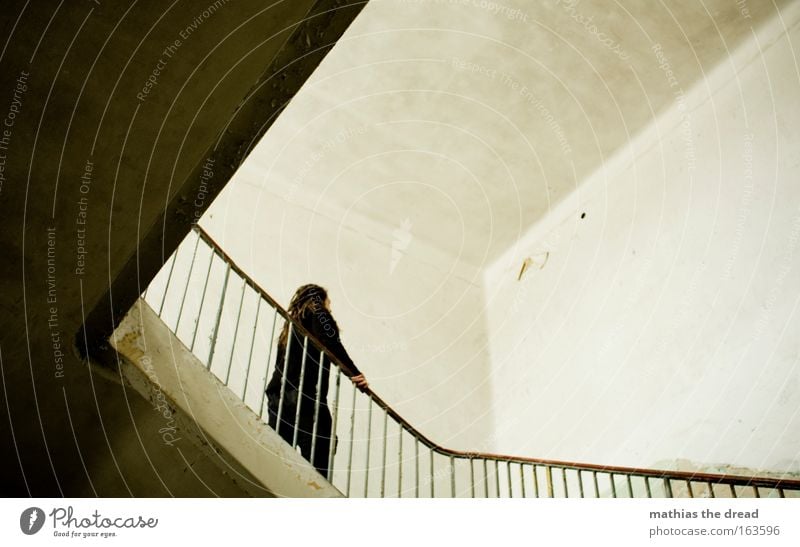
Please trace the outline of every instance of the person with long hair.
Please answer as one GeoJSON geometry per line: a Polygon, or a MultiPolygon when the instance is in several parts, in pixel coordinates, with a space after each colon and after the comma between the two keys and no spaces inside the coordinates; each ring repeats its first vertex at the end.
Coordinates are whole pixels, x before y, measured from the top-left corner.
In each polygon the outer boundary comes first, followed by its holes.
{"type": "MultiPolygon", "coordinates": [[[[304,335],[286,320],[279,336],[274,373],[266,389],[268,401],[269,423],[290,445],[296,439],[303,455],[324,476],[328,477],[328,469],[332,421],[327,401],[331,360],[326,353],[320,360],[322,349],[310,338],[306,341],[304,335]],[[318,378],[320,386],[317,392],[318,378]]],[[[306,284],[297,289],[287,310],[292,322],[299,324],[324,346],[325,351],[337,359],[343,371],[361,391],[367,388],[367,382],[346,351],[340,339],[339,328],[330,311],[330,301],[326,290],[318,285],[306,284]]]]}

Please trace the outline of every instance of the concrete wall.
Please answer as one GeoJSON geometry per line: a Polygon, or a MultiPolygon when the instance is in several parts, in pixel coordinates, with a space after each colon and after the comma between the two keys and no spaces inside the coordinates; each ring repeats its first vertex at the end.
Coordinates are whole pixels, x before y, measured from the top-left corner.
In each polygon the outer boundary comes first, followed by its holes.
{"type": "Polygon", "coordinates": [[[489,307],[496,451],[608,464],[719,470],[800,471],[800,350],[798,305],[800,301],[800,199],[798,150],[800,117],[796,45],[800,39],[800,5],[792,3],[690,89],[679,79],[674,86],[667,71],[676,62],[669,47],[650,49],[651,62],[663,68],[661,87],[678,91],[669,110],[624,149],[617,159],[594,173],[487,271],[485,282],[489,307]],[[526,258],[533,260],[521,280],[516,279],[526,258]]]}
{"type": "Polygon", "coordinates": [[[763,22],[776,14],[773,3],[749,2],[747,18],[732,0],[680,1],[666,5],[640,0],[621,2],[612,7],[602,0],[491,1],[463,0],[379,0],[368,5],[262,141],[250,162],[260,169],[258,184],[293,201],[313,195],[305,205],[335,219],[360,214],[392,231],[408,217],[414,237],[441,251],[445,272],[460,261],[479,271],[488,267],[529,229],[672,104],[675,97],[650,49],[655,42],[668,49],[672,68],[684,89],[700,81],[763,22]]]}
{"type": "MultiPolygon", "coordinates": [[[[443,445],[468,449],[484,441],[489,431],[489,376],[487,342],[481,309],[483,302],[481,287],[454,264],[448,268],[439,255],[415,235],[413,224],[405,231],[401,220],[397,226],[377,224],[351,211],[340,211],[313,204],[313,196],[293,198],[259,185],[250,168],[241,170],[201,222],[229,254],[266,290],[285,307],[298,286],[312,281],[328,288],[334,315],[341,328],[343,343],[376,392],[419,429],[443,445]]],[[[231,331],[235,317],[227,315],[226,331],[231,331]]],[[[245,312],[244,325],[250,325],[253,309],[245,312]]],[[[269,340],[269,321],[260,331],[269,340]]],[[[259,148],[255,149],[254,158],[259,158],[259,148]]]]}
{"type": "Polygon", "coordinates": [[[342,494],[333,487],[297,452],[290,447],[249,409],[236,394],[218,380],[176,337],[146,303],[140,301],[131,310],[110,340],[121,357],[121,374],[137,391],[160,409],[172,442],[185,438],[224,463],[231,480],[251,495],[290,497],[338,497],[342,494]]]}
{"type": "MultiPolygon", "coordinates": [[[[791,109],[788,97],[764,102],[765,89],[740,90],[746,74],[751,86],[763,81],[759,49],[771,46],[781,31],[776,9],[795,3],[678,2],[667,5],[631,1],[609,9],[605,2],[457,2],[381,0],[371,3],[300,92],[201,222],[252,276],[285,305],[298,285],[312,280],[327,286],[348,347],[379,393],[432,438],[446,446],[622,464],[669,464],[683,456],[684,438],[629,436],[633,424],[648,432],[665,429],[655,414],[640,424],[641,409],[672,379],[672,368],[694,327],[673,309],[700,279],[693,275],[704,252],[702,230],[718,230],[713,252],[736,243],[736,260],[746,260],[748,237],[759,238],[747,225],[737,237],[724,224],[741,207],[731,186],[741,191],[744,147],[766,162],[770,153],[792,166],[789,136],[770,141],[762,124],[771,111],[791,109]],[[659,306],[640,300],[660,293],[663,279],[673,280],[659,306]],[[613,375],[623,352],[636,373],[613,375]],[[580,224],[573,223],[578,205],[594,204],[580,224]],[[638,399],[619,409],[619,394],[631,391],[638,399]],[[651,339],[637,340],[636,333],[647,323],[651,339]],[[672,274],[676,256],[688,271],[672,274]],[[522,263],[530,257],[528,272],[517,282],[522,263]],[[653,324],[644,322],[651,309],[659,309],[653,324]],[[682,126],[687,109],[692,111],[689,128],[682,126]],[[651,372],[640,377],[643,359],[651,372]],[[749,126],[741,126],[746,104],[749,126]],[[768,27],[756,40],[753,31],[768,27]]],[[[700,421],[704,406],[685,406],[687,389],[678,382],[664,393],[665,408],[680,407],[700,421]]],[[[699,461],[755,465],[758,454],[738,455],[729,447],[703,454],[699,461]]],[[[792,448],[783,448],[765,467],[782,468],[792,448]]],[[[687,369],[724,390],[702,367],[687,369]]],[[[693,296],[680,312],[694,317],[698,303],[693,296]]],[[[748,222],[767,214],[748,202],[748,222]]],[[[748,281],[729,289],[735,295],[749,287],[748,281]]],[[[781,190],[788,191],[789,174],[781,174],[781,190]]],[[[714,354],[715,341],[707,339],[707,358],[714,354]]],[[[785,405],[776,424],[788,424],[785,405]]],[[[691,435],[702,435],[706,429],[691,426],[691,435]]],[[[776,81],[783,68],[768,69],[776,81]]],[[[769,180],[769,165],[758,172],[769,180]]]]}
{"type": "MultiPolygon", "coordinates": [[[[328,49],[307,57],[305,49],[336,40],[329,25],[296,39],[303,46],[288,53],[294,63],[271,66],[296,26],[318,2],[237,2],[218,0],[163,5],[151,2],[33,3],[13,0],[3,3],[3,47],[0,51],[0,219],[0,245],[5,257],[0,263],[0,406],[8,416],[0,421],[3,461],[11,463],[0,479],[2,494],[19,496],[244,495],[222,472],[216,461],[185,446],[180,453],[162,441],[160,418],[149,403],[111,377],[100,376],[75,349],[99,341],[76,339],[82,324],[115,284],[114,304],[128,298],[133,302],[146,278],[144,264],[160,264],[161,251],[170,252],[168,240],[207,206],[226,169],[234,168],[250,141],[235,130],[242,124],[259,128],[292,96],[328,49]],[[259,97],[267,103],[250,118],[246,97],[269,68],[280,81],[264,87],[259,97]],[[216,142],[219,146],[213,184],[191,177],[216,142]],[[147,233],[150,245],[141,244],[147,233]]],[[[99,310],[104,320],[110,315],[107,301],[99,310]]],[[[341,9],[343,17],[354,17],[357,10],[341,9]]]]}
{"type": "MultiPolygon", "coordinates": [[[[235,406],[246,406],[257,416],[265,416],[267,411],[264,389],[276,366],[276,340],[284,322],[268,301],[246,284],[235,270],[229,271],[221,257],[212,254],[208,244],[193,233],[184,240],[173,259],[168,261],[147,289],[144,299],[176,337],[192,356],[191,362],[200,361],[234,396],[235,406]]],[[[339,490],[354,496],[429,496],[432,481],[436,492],[450,492],[449,458],[443,456],[430,457],[428,450],[405,431],[365,395],[358,392],[352,383],[342,376],[339,387],[332,376],[327,401],[333,415],[338,443],[332,464],[332,483],[339,490]]],[[[487,407],[481,399],[471,408],[463,408],[463,403],[457,402],[433,415],[428,401],[432,399],[441,404],[443,389],[439,384],[430,387],[410,374],[396,374],[388,378],[377,375],[379,380],[371,384],[380,396],[403,396],[410,382],[416,379],[422,391],[395,404],[415,425],[421,424],[428,434],[432,428],[448,445],[458,438],[468,447],[475,446],[485,439],[475,439],[477,424],[467,422],[471,412],[487,407]]],[[[418,349],[401,341],[350,346],[351,352],[383,356],[391,354],[400,361],[418,349]]],[[[241,437],[249,434],[248,426],[225,435],[226,445],[238,445],[241,437]]],[[[451,395],[463,389],[462,376],[444,379],[451,395]]],[[[218,410],[197,420],[201,425],[219,420],[223,413],[218,410]]],[[[153,352],[159,352],[164,344],[142,334],[136,337],[145,339],[153,352]]],[[[427,380],[447,369],[426,362],[427,380]]],[[[261,255],[262,265],[275,270],[276,265],[261,255]]],[[[359,365],[373,365],[379,374],[381,363],[361,361],[359,365]]],[[[182,359],[175,359],[177,370],[187,365],[182,359]]],[[[265,426],[256,418],[253,427],[257,430],[265,426]]],[[[237,250],[236,239],[232,233],[230,246],[237,250]]],[[[474,361],[463,365],[461,370],[469,370],[474,361]]],[[[465,481],[468,474],[463,468],[460,480],[465,481]]],[[[239,206],[238,213],[250,210],[239,206]]],[[[263,202],[257,210],[263,212],[263,202]]],[[[421,267],[412,261],[411,267],[421,267]]],[[[187,387],[188,396],[194,392],[187,387]]]]}
{"type": "MultiPolygon", "coordinates": [[[[768,163],[754,171],[769,180],[770,154],[792,166],[787,136],[767,137],[766,115],[791,108],[788,97],[763,102],[765,89],[743,89],[763,81],[759,48],[771,48],[782,30],[774,6],[684,2],[666,6],[634,1],[612,10],[600,2],[491,3],[382,0],[371,3],[260,143],[201,222],[244,269],[285,305],[298,285],[312,281],[328,286],[345,342],[377,392],[430,437],[447,446],[619,464],[673,466],[676,459],[716,462],[774,469],[793,466],[791,441],[769,458],[721,444],[697,442],[709,427],[716,431],[729,405],[703,401],[717,409],[705,423],[706,407],[688,403],[686,383],[702,378],[724,394],[728,388],[706,370],[720,354],[713,338],[687,346],[698,326],[682,318],[700,316],[695,290],[717,274],[706,256],[735,245],[735,261],[744,261],[758,232],[745,225],[734,235],[741,198],[726,188],[742,189],[743,153],[768,163]],[[683,408],[688,432],[668,433],[657,412],[641,423],[642,407],[662,395],[663,408],[683,408]],[[707,348],[687,377],[671,383],[675,363],[700,346],[707,348]],[[620,393],[635,393],[629,405],[619,408],[620,393]],[[682,450],[688,438],[697,449],[690,456],[682,450]],[[517,281],[524,260],[531,259],[526,273],[517,281]],[[636,336],[646,324],[650,339],[636,336]],[[701,262],[705,278],[694,275],[701,262]]],[[[741,279],[715,301],[717,318],[735,312],[719,304],[751,286],[741,279]]],[[[790,424],[785,407],[765,413],[777,428],[790,424]]],[[[747,222],[769,216],[747,198],[747,222]]],[[[751,409],[742,422],[754,427],[760,412],[751,409]]],[[[776,187],[788,192],[788,173],[776,187]]]]}

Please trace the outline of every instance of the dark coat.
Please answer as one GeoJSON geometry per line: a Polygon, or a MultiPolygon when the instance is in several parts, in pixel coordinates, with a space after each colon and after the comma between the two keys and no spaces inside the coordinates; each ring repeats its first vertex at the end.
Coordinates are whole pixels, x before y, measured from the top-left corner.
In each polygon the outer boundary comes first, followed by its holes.
{"type": "MultiPolygon", "coordinates": [[[[297,400],[301,401],[299,426],[303,428],[313,422],[317,391],[316,386],[319,378],[321,384],[320,415],[329,413],[327,406],[327,398],[331,360],[326,354],[322,361],[322,377],[318,378],[321,350],[310,338],[307,343],[302,389],[300,385],[301,368],[303,370],[303,353],[305,337],[292,328],[292,335],[287,343],[289,356],[286,360],[286,348],[278,347],[274,372],[266,390],[271,418],[277,417],[282,382],[285,374],[284,397],[282,423],[294,424],[297,400]]],[[[300,319],[300,324],[325,345],[325,349],[342,363],[342,371],[349,376],[357,376],[360,372],[341,343],[338,326],[330,313],[324,309],[313,311],[308,308],[300,319]]]]}

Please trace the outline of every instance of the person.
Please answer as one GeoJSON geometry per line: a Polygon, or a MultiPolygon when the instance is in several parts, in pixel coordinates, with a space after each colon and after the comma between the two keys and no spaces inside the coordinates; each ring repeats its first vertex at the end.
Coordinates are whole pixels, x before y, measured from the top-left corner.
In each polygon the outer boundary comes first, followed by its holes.
{"type": "Polygon", "coordinates": [[[268,402],[269,424],[285,441],[294,446],[295,438],[303,456],[324,476],[328,478],[328,469],[332,422],[327,400],[331,360],[328,354],[332,355],[340,362],[342,370],[362,392],[369,385],[346,351],[340,339],[339,328],[330,311],[330,302],[326,289],[314,284],[306,284],[297,289],[287,310],[292,322],[300,325],[322,344],[327,352],[320,363],[321,349],[310,337],[305,341],[306,336],[293,326],[289,338],[290,322],[286,321],[279,336],[274,373],[266,389],[268,402]],[[316,421],[316,441],[313,435],[316,421]],[[318,379],[320,385],[319,394],[317,388],[318,379]],[[323,371],[319,377],[320,365],[323,371]]]}

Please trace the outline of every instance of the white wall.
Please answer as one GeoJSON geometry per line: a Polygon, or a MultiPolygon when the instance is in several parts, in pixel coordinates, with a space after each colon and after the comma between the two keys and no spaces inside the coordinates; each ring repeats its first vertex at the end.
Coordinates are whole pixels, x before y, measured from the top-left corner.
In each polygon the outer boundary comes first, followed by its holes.
{"type": "Polygon", "coordinates": [[[495,432],[491,448],[504,452],[597,463],[694,469],[732,466],[775,471],[800,471],[800,247],[800,89],[795,51],[800,39],[798,6],[795,2],[693,88],[677,98],[668,112],[545,218],[486,273],[493,373],[495,432]],[[520,281],[516,280],[523,260],[532,256],[539,265],[550,252],[545,267],[532,266],[520,281]]]}
{"type": "Polygon", "coordinates": [[[413,225],[404,231],[401,224],[378,225],[361,216],[316,204],[310,196],[277,193],[268,185],[259,185],[259,171],[243,169],[210,209],[202,223],[234,259],[285,308],[294,292],[303,283],[315,282],[328,289],[345,346],[374,389],[402,415],[423,432],[444,446],[469,448],[485,441],[490,423],[488,344],[481,310],[483,301],[479,275],[453,261],[449,262],[415,236],[413,225]]]}
{"type": "Polygon", "coordinates": [[[797,297],[794,244],[797,162],[796,65],[780,25],[797,21],[797,2],[778,2],[783,16],[774,16],[775,5],[749,3],[746,15],[739,4],[722,0],[655,5],[638,1],[614,11],[601,2],[505,2],[517,15],[494,13],[488,3],[386,0],[371,2],[259,144],[201,222],[238,263],[285,306],[297,286],[312,280],[328,287],[346,345],[379,394],[434,440],[449,447],[615,464],[692,467],[719,464],[796,470],[798,381],[793,369],[798,353],[789,315],[797,297]],[[624,49],[624,54],[603,46],[579,19],[588,17],[624,49]],[[529,256],[534,262],[519,282],[520,265],[529,256]]]}

